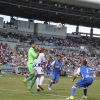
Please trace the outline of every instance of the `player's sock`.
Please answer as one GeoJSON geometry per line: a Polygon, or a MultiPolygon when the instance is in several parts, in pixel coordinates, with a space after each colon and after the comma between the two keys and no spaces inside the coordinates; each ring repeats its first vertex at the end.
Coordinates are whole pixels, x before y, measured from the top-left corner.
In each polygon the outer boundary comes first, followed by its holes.
{"type": "Polygon", "coordinates": [[[40,79],[38,76],[36,80],[37,89],[39,89],[38,84],[39,86],[40,79]]]}
{"type": "Polygon", "coordinates": [[[32,79],[32,81],[30,85],[30,92],[33,93],[33,89],[32,88],[35,82],[37,77],[35,75],[32,79]]]}
{"type": "Polygon", "coordinates": [[[25,86],[27,86],[27,82],[31,80],[33,77],[34,76],[30,76],[25,80],[24,81],[25,86]]]}
{"type": "Polygon", "coordinates": [[[87,88],[84,88],[83,90],[84,96],[87,96],[87,88]]]}
{"type": "Polygon", "coordinates": [[[74,85],[71,90],[71,96],[74,96],[76,89],[76,87],[74,85]]]}
{"type": "Polygon", "coordinates": [[[42,88],[42,84],[44,80],[44,76],[41,76],[40,79],[38,87],[43,91],[44,91],[43,86],[42,88]]]}
{"type": "Polygon", "coordinates": [[[51,80],[48,87],[51,87],[53,85],[51,84],[55,84],[56,83],[52,81],[54,80],[51,80]]]}
{"type": "Polygon", "coordinates": [[[54,82],[50,82],[49,85],[49,87],[51,87],[53,83],[54,82]]]}
{"type": "Polygon", "coordinates": [[[42,76],[40,77],[40,81],[39,85],[42,86],[44,80],[44,76],[42,76]]]}

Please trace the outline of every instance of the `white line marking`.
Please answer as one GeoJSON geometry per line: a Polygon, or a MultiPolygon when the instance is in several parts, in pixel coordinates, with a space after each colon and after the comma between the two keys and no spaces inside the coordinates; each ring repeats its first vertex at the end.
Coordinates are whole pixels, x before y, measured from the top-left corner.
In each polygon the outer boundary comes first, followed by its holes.
{"type": "MultiPolygon", "coordinates": [[[[42,93],[36,93],[35,91],[34,95],[38,95],[41,94],[53,96],[61,97],[66,98],[64,99],[41,99],[42,100],[64,100],[69,97],[69,96],[56,95],[52,94],[45,93],[41,92],[42,93]]],[[[2,90],[6,91],[7,89],[7,91],[16,92],[28,92],[30,91],[25,91],[17,90],[13,90],[2,88],[0,88],[0,90],[2,90]]],[[[82,100],[84,99],[78,98],[76,96],[75,100],[82,100]]],[[[35,100],[39,100],[39,99],[35,99],[35,100]]]]}
{"type": "MultiPolygon", "coordinates": [[[[45,93],[41,92],[43,93],[34,93],[34,95],[44,94],[45,95],[55,96],[62,97],[66,98],[70,96],[64,96],[51,94],[45,93]]],[[[8,90],[6,91],[17,92],[30,92],[28,91],[15,90],[12,90],[1,88],[0,89],[1,90],[6,90],[4,91],[8,90]]]]}

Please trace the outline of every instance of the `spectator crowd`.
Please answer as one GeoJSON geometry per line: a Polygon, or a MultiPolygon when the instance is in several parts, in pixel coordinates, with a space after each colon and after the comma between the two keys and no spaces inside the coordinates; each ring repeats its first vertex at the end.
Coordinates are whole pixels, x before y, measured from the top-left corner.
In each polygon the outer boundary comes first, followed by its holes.
{"type": "Polygon", "coordinates": [[[25,35],[22,33],[14,32],[0,31],[0,37],[7,39],[11,41],[12,40],[16,40],[18,42],[26,42],[30,41],[31,37],[31,35],[29,34],[25,35]]]}
{"type": "Polygon", "coordinates": [[[91,38],[87,36],[75,37],[69,36],[65,38],[62,38],[50,36],[37,36],[37,40],[41,42],[42,42],[43,45],[48,45],[61,46],[75,47],[76,47],[80,44],[85,44],[83,45],[89,44],[93,46],[94,47],[99,49],[100,47],[100,38],[91,38]]]}
{"type": "Polygon", "coordinates": [[[7,44],[3,44],[1,41],[0,46],[0,63],[2,63],[4,69],[6,66],[8,68],[20,66],[26,66],[27,58],[27,53],[24,48],[17,48],[19,49],[15,52],[13,52],[9,45],[6,43],[7,44]]]}
{"type": "MultiPolygon", "coordinates": [[[[40,42],[42,43],[42,45],[57,46],[73,47],[77,47],[76,48],[80,45],[82,44],[86,45],[89,44],[95,48],[98,49],[100,49],[100,38],[91,38],[87,36],[83,36],[79,37],[68,36],[65,38],[60,37],[48,36],[36,36],[36,38],[35,39],[40,42]]],[[[12,39],[12,41],[15,40],[18,42],[29,42],[32,38],[31,34],[24,35],[23,33],[13,32],[9,32],[2,30],[4,31],[0,31],[0,37],[7,39],[11,41],[12,39]]]]}
{"type": "MultiPolygon", "coordinates": [[[[62,55],[63,60],[62,58],[63,63],[62,70],[63,71],[62,73],[70,70],[67,69],[73,70],[73,71],[77,69],[80,66],[81,62],[82,59],[86,59],[88,61],[88,65],[91,69],[92,70],[100,70],[100,62],[99,57],[100,59],[100,53],[87,51],[69,51],[71,52],[66,51],[66,49],[59,50],[54,48],[53,47],[50,51],[49,49],[49,53],[46,57],[47,59],[47,63],[48,61],[52,62],[57,56],[58,55],[62,55]]],[[[8,66],[9,68],[11,67],[26,66],[27,64],[27,59],[28,61],[27,55],[28,57],[27,52],[27,50],[23,47],[16,47],[16,51],[14,53],[8,44],[3,44],[1,41],[0,46],[0,63],[2,63],[3,67],[8,66]]],[[[37,35],[37,40],[43,43],[43,44],[47,43],[51,43],[55,45],[53,46],[64,46],[68,47],[73,46],[77,47],[79,43],[80,44],[87,44],[88,41],[92,46],[94,46],[96,48],[100,46],[100,44],[99,39],[94,38],[92,39],[88,38],[90,37],[67,37],[66,39],[54,37],[38,36],[37,35]]],[[[20,42],[23,42],[28,40],[29,38],[30,40],[30,36],[25,36],[22,34],[15,33],[9,32],[0,32],[0,36],[2,36],[4,38],[10,38],[19,39],[20,42]]]]}

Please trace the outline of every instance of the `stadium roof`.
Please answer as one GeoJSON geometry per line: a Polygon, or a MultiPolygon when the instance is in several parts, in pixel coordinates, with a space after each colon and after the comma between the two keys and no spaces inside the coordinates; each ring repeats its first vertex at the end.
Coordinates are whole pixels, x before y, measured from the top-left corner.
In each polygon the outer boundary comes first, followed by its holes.
{"type": "MultiPolygon", "coordinates": [[[[56,1],[56,2],[68,3],[68,4],[72,4],[72,5],[79,5],[79,6],[90,7],[90,8],[97,8],[97,9],[100,9],[100,2],[97,2],[98,0],[52,0],[52,1],[56,1]],[[95,2],[94,1],[95,1],[95,2]]],[[[99,0],[100,1],[100,0],[99,0]]]]}
{"type": "Polygon", "coordinates": [[[58,2],[57,1],[59,0],[54,1],[50,0],[0,0],[0,14],[4,14],[5,15],[21,17],[23,18],[34,19],[46,21],[60,22],[74,25],[81,25],[89,27],[93,27],[100,28],[100,10],[95,8],[91,8],[87,7],[74,5],[70,4],[69,3],[75,3],[70,1],[76,1],[74,0],[61,0],[63,2],[58,2]],[[65,1],[68,3],[66,3],[61,3],[64,2],[65,1]]]}

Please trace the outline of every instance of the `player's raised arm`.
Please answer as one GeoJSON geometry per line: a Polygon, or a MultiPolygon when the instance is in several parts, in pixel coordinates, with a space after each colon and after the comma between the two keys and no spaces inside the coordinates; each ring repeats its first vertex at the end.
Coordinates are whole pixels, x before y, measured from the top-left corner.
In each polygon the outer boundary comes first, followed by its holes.
{"type": "Polygon", "coordinates": [[[30,52],[33,57],[36,58],[38,56],[39,52],[36,53],[34,50],[31,50],[30,52]]]}

